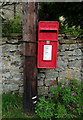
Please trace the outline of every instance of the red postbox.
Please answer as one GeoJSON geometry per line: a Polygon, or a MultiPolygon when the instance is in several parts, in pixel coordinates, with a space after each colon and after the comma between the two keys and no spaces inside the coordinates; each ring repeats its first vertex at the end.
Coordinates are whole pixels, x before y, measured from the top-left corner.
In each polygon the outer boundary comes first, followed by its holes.
{"type": "Polygon", "coordinates": [[[40,21],[38,24],[38,52],[37,67],[40,68],[56,68],[57,55],[58,43],[58,36],[59,22],[55,21],[40,21]]]}

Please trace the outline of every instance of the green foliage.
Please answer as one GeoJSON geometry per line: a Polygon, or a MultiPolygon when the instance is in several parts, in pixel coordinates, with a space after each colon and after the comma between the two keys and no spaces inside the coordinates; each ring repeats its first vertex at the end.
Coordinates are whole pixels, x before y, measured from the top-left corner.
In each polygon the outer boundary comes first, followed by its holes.
{"type": "Polygon", "coordinates": [[[60,15],[61,16],[64,16],[65,18],[65,23],[68,23],[70,27],[71,26],[75,26],[73,25],[77,26],[81,25],[79,26],[83,27],[83,15],[82,10],[83,12],[83,7],[81,2],[76,3],[72,2],[64,2],[66,3],[62,2],[43,2],[45,3],[40,3],[39,6],[39,20],[43,21],[41,20],[47,21],[45,20],[50,21],[48,20],[53,21],[59,20],[60,15]]]}
{"type": "Polygon", "coordinates": [[[53,101],[57,101],[54,103],[57,104],[60,102],[60,104],[64,105],[67,111],[67,113],[71,115],[71,117],[79,117],[79,114],[80,116],[82,112],[82,108],[81,93],[81,83],[80,82],[75,80],[71,80],[70,84],[68,85],[62,84],[64,83],[59,83],[59,86],[55,89],[54,89],[51,91],[53,95],[53,101]],[[56,91],[58,94],[57,99],[56,96],[56,91]]]}
{"type": "Polygon", "coordinates": [[[64,38],[69,38],[67,37],[71,35],[71,37],[78,39],[82,39],[83,37],[83,14],[82,16],[83,12],[82,14],[83,8],[82,3],[77,3],[79,4],[71,2],[70,3],[66,2],[65,3],[63,2],[45,2],[43,3],[39,3],[39,21],[59,21],[60,24],[59,33],[63,33],[67,36],[64,38]],[[58,19],[62,16],[64,17],[64,22],[62,22],[58,19]]]}
{"type": "Polygon", "coordinates": [[[60,23],[60,33],[65,33],[67,35],[65,36],[70,35],[73,37],[76,37],[83,38],[83,35],[80,33],[83,33],[83,29],[80,28],[80,26],[75,27],[77,26],[73,26],[69,27],[69,25],[64,23],[60,23]]]}
{"type": "Polygon", "coordinates": [[[44,98],[40,98],[39,102],[37,104],[36,111],[37,115],[41,117],[42,118],[60,118],[58,119],[62,118],[66,118],[69,119],[74,118],[78,118],[82,115],[83,111],[83,104],[81,99],[81,95],[82,91],[81,84],[79,81],[75,80],[71,80],[69,84],[65,84],[61,82],[59,83],[57,87],[52,89],[51,92],[51,96],[53,96],[49,99],[45,100],[44,98]],[[50,103],[51,100],[51,105],[50,103]],[[50,117],[47,117],[48,116],[50,117]]]}
{"type": "Polygon", "coordinates": [[[3,94],[2,97],[2,117],[5,118],[28,118],[28,116],[24,115],[23,112],[23,108],[22,97],[17,93],[12,93],[14,94],[10,93],[5,93],[7,94],[3,94]]]}
{"type": "Polygon", "coordinates": [[[11,36],[11,34],[22,34],[22,19],[18,16],[16,16],[15,19],[11,19],[9,20],[3,21],[2,26],[2,35],[5,36],[11,36]]]}
{"type": "Polygon", "coordinates": [[[57,105],[57,112],[55,114],[55,118],[67,118],[67,112],[65,106],[60,104],[59,102],[57,105]]]}
{"type": "Polygon", "coordinates": [[[53,103],[52,102],[49,98],[49,100],[44,100],[46,99],[43,98],[39,99],[39,101],[35,109],[37,109],[35,111],[39,117],[48,119],[49,118],[53,117],[53,112],[55,109],[54,108],[55,104],[53,103]]]}

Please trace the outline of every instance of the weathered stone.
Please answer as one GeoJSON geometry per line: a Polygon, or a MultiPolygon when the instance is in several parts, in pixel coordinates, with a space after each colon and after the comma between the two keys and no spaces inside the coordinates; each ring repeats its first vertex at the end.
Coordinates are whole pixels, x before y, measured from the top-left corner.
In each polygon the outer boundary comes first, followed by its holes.
{"type": "Polygon", "coordinates": [[[14,45],[8,44],[6,44],[2,46],[2,52],[4,53],[6,51],[16,51],[16,46],[14,45]]]}
{"type": "Polygon", "coordinates": [[[65,62],[61,60],[62,61],[58,61],[57,64],[57,68],[61,68],[59,69],[63,70],[67,67],[68,63],[68,61],[65,62]]]}
{"type": "Polygon", "coordinates": [[[76,56],[70,56],[68,60],[71,61],[72,61],[76,60],[76,56]]]}
{"type": "Polygon", "coordinates": [[[77,49],[77,44],[70,44],[69,50],[73,50],[77,49]]]}
{"type": "Polygon", "coordinates": [[[61,56],[61,61],[66,62],[68,62],[68,58],[71,56],[61,56]]]}
{"type": "MultiPolygon", "coordinates": [[[[79,69],[78,70],[68,69],[64,71],[64,76],[63,75],[62,76],[60,76],[60,78],[64,78],[64,80],[67,79],[69,82],[71,79],[79,79],[81,76],[79,69]],[[65,78],[64,77],[65,77],[65,78]]],[[[60,74],[61,75],[61,74],[60,74]]]]}
{"type": "Polygon", "coordinates": [[[63,39],[59,40],[59,43],[62,44],[72,44],[79,43],[83,43],[83,40],[77,40],[73,39],[75,40],[71,39],[63,39]]]}
{"type": "Polygon", "coordinates": [[[58,76],[58,72],[53,70],[49,71],[51,72],[46,72],[46,79],[53,78],[59,77],[58,76]]]}
{"type": "Polygon", "coordinates": [[[76,61],[72,61],[68,63],[69,68],[76,67],[80,67],[81,69],[81,60],[77,61],[79,60],[74,60],[76,61]]]}
{"type": "Polygon", "coordinates": [[[19,51],[22,50],[23,52],[23,46],[24,45],[20,44],[17,46],[19,51]]]}
{"type": "Polygon", "coordinates": [[[48,86],[56,86],[57,84],[56,77],[55,79],[51,78],[50,79],[46,79],[45,81],[45,85],[48,86]]]}
{"type": "Polygon", "coordinates": [[[59,72],[59,77],[61,78],[65,78],[66,74],[65,71],[61,71],[63,72],[59,72]]]}
{"type": "Polygon", "coordinates": [[[48,87],[42,86],[43,87],[38,87],[38,95],[48,95],[48,87]]]}
{"type": "Polygon", "coordinates": [[[61,48],[61,51],[64,51],[69,50],[70,45],[68,44],[63,44],[61,48]]]}
{"type": "Polygon", "coordinates": [[[45,74],[41,72],[41,73],[38,74],[37,79],[40,80],[44,80],[45,78],[45,74]]]}
{"type": "Polygon", "coordinates": [[[83,48],[83,45],[79,43],[78,42],[77,46],[79,49],[83,48]]]}
{"type": "Polygon", "coordinates": [[[19,67],[14,67],[16,66],[11,65],[10,70],[11,75],[12,74],[16,74],[19,73],[19,75],[22,71],[23,73],[23,71],[22,67],[20,70],[19,67]]]}
{"type": "Polygon", "coordinates": [[[76,51],[75,49],[76,55],[77,57],[78,55],[78,57],[83,54],[82,53],[81,49],[77,49],[76,51]]]}
{"type": "Polygon", "coordinates": [[[43,86],[44,85],[44,81],[40,79],[39,81],[38,79],[38,86],[43,86]]]}
{"type": "Polygon", "coordinates": [[[76,60],[81,60],[82,63],[83,57],[82,53],[81,55],[77,56],[76,55],[76,60]]]}
{"type": "Polygon", "coordinates": [[[62,56],[69,56],[76,55],[75,49],[74,51],[70,51],[60,52],[59,55],[62,56]]]}
{"type": "Polygon", "coordinates": [[[2,82],[2,73],[0,76],[0,85],[2,82]]]}
{"type": "Polygon", "coordinates": [[[7,73],[3,74],[3,76],[9,78],[11,76],[10,72],[5,72],[7,73]]]}
{"type": "MultiPolygon", "coordinates": [[[[2,95],[2,84],[0,82],[0,95],[2,95]]],[[[0,102],[0,104],[1,104],[1,103],[0,102]]]]}
{"type": "Polygon", "coordinates": [[[2,54],[2,46],[0,46],[0,57],[2,54]]]}
{"type": "Polygon", "coordinates": [[[11,45],[10,50],[11,51],[16,51],[17,49],[17,45],[11,45]]]}
{"type": "Polygon", "coordinates": [[[3,87],[3,92],[7,92],[12,91],[19,90],[19,86],[16,84],[5,84],[3,87]]]}
{"type": "Polygon", "coordinates": [[[8,41],[7,37],[2,37],[4,38],[0,38],[0,40],[4,43],[5,41],[5,44],[7,40],[8,41]]]}
{"type": "Polygon", "coordinates": [[[23,94],[24,90],[23,91],[23,87],[20,87],[19,89],[19,93],[23,94]]]}

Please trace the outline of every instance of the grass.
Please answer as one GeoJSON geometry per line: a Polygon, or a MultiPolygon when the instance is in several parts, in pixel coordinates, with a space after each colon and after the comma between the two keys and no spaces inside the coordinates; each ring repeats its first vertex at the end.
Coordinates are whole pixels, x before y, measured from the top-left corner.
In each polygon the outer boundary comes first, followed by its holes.
{"type": "Polygon", "coordinates": [[[2,97],[0,93],[0,120],[1,120],[2,114],[2,97]]]}
{"type": "Polygon", "coordinates": [[[24,114],[23,111],[23,101],[22,103],[23,99],[18,93],[11,94],[13,93],[6,93],[8,94],[3,94],[2,97],[2,116],[3,120],[5,118],[34,118],[34,116],[30,117],[24,114]]]}
{"type": "MultiPolygon", "coordinates": [[[[22,96],[21,96],[17,93],[11,94],[13,93],[5,93],[7,94],[3,94],[2,97],[2,116],[3,120],[16,120],[14,119],[19,120],[43,120],[39,118],[35,115],[33,116],[27,116],[27,115],[23,113],[23,100],[22,96]]],[[[77,119],[80,120],[82,119],[77,119]]]]}

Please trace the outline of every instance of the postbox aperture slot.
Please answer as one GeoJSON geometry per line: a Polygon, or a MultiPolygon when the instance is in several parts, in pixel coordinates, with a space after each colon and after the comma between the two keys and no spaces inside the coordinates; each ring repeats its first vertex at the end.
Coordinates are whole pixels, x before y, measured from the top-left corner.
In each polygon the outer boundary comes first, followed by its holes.
{"type": "Polygon", "coordinates": [[[57,30],[40,30],[40,32],[57,32],[57,30]]]}

